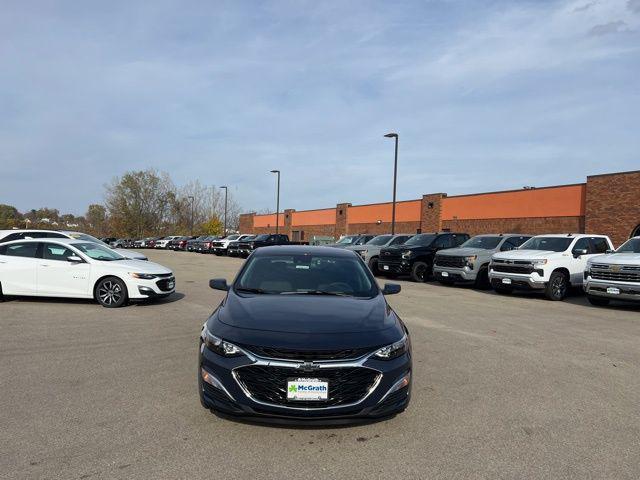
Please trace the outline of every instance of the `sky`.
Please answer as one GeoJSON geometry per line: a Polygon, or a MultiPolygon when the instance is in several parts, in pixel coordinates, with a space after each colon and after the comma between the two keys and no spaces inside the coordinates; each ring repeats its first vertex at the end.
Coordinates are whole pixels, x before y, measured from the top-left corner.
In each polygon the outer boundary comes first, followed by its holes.
{"type": "Polygon", "coordinates": [[[45,206],[76,214],[84,213],[88,204],[103,202],[105,183],[129,170],[152,168],[169,173],[178,186],[196,178],[206,185],[228,185],[245,211],[275,210],[275,169],[282,170],[281,208],[303,209],[389,201],[392,193],[393,141],[382,136],[389,131],[399,132],[398,200],[420,198],[424,193],[445,192],[449,195],[581,182],[591,174],[640,169],[640,0],[514,1],[423,0],[419,1],[166,1],[8,1],[0,11],[0,201],[24,211],[45,206]]]}

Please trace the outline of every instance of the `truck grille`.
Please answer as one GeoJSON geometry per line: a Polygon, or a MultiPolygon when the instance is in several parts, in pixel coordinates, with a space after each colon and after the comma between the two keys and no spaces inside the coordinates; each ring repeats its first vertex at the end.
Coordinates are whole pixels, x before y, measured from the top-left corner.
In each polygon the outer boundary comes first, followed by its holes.
{"type": "Polygon", "coordinates": [[[491,268],[496,272],[506,273],[525,274],[529,274],[534,271],[534,267],[530,262],[526,261],[494,260],[491,265],[491,268]]]}
{"type": "Polygon", "coordinates": [[[319,408],[353,404],[362,400],[376,383],[381,374],[374,370],[363,367],[331,368],[323,368],[310,373],[294,368],[265,366],[261,365],[251,365],[244,367],[239,367],[234,372],[235,377],[241,385],[255,400],[271,404],[290,407],[319,408]],[[320,378],[327,381],[329,387],[328,400],[322,401],[295,401],[287,400],[287,380],[293,378],[304,378],[307,377],[320,378]]]}
{"type": "Polygon", "coordinates": [[[465,261],[464,257],[458,256],[454,256],[436,255],[435,260],[435,265],[440,267],[461,268],[465,267],[465,261]]]}
{"type": "Polygon", "coordinates": [[[381,260],[385,262],[400,262],[402,257],[401,256],[401,252],[389,251],[387,251],[383,250],[380,255],[380,260],[381,260]]]}
{"type": "Polygon", "coordinates": [[[640,283],[640,266],[624,265],[593,264],[591,268],[591,276],[593,279],[640,283]]]}

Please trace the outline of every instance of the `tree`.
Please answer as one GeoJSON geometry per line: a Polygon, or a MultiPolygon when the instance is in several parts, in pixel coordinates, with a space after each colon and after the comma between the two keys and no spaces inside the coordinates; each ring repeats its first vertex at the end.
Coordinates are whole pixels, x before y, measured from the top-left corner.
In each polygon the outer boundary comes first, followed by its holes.
{"type": "Polygon", "coordinates": [[[87,223],[87,227],[91,230],[91,232],[99,236],[105,236],[107,233],[106,226],[107,228],[107,213],[106,209],[103,205],[97,204],[91,204],[88,208],[85,217],[87,223]]]}
{"type": "Polygon", "coordinates": [[[22,216],[16,207],[4,204],[0,204],[0,228],[7,229],[18,227],[22,220],[22,216]]]}
{"type": "Polygon", "coordinates": [[[222,235],[223,229],[223,223],[218,218],[214,216],[207,221],[201,224],[199,228],[198,227],[198,232],[202,235],[222,235]]]}

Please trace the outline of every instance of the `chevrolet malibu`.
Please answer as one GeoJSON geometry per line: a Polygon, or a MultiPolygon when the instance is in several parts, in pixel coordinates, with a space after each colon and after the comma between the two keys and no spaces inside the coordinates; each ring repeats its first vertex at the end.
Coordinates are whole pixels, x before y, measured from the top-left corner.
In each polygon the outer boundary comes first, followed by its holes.
{"type": "Polygon", "coordinates": [[[340,423],[359,419],[387,417],[405,411],[410,399],[412,361],[408,330],[383,295],[399,293],[400,285],[388,284],[380,290],[370,271],[355,252],[327,247],[274,246],[261,248],[252,253],[231,285],[223,279],[210,280],[210,287],[227,292],[225,298],[203,326],[199,345],[199,394],[203,407],[222,414],[289,421],[340,423]]]}
{"type": "Polygon", "coordinates": [[[5,295],[81,298],[93,298],[105,307],[119,307],[124,305],[130,300],[166,297],[175,291],[175,279],[171,270],[152,262],[127,259],[111,249],[96,243],[64,238],[44,238],[8,242],[0,245],[0,298],[5,295]]]}

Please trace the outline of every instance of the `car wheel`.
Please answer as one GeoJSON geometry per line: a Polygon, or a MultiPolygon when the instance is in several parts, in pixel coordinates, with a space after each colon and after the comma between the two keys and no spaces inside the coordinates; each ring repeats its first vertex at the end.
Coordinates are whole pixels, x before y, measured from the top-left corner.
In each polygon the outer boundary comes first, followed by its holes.
{"type": "Polygon", "coordinates": [[[2,286],[0,282],[0,302],[3,302],[4,301],[4,297],[2,289],[2,286]]]}
{"type": "Polygon", "coordinates": [[[370,259],[368,265],[372,273],[375,275],[379,273],[378,268],[378,258],[376,257],[374,257],[370,259]]]}
{"type": "Polygon", "coordinates": [[[117,308],[125,305],[128,299],[126,284],[120,279],[116,277],[106,277],[98,282],[96,286],[95,293],[96,300],[104,307],[109,308],[117,308]]]}
{"type": "Polygon", "coordinates": [[[411,270],[411,279],[415,282],[425,282],[428,276],[428,272],[429,268],[427,263],[423,262],[415,262],[411,270]]]}
{"type": "Polygon", "coordinates": [[[488,289],[490,286],[490,284],[488,276],[488,269],[486,268],[481,268],[481,269],[478,273],[475,282],[475,288],[480,289],[488,289]]]}
{"type": "Polygon", "coordinates": [[[590,295],[588,295],[588,300],[592,305],[597,306],[605,306],[609,305],[611,299],[590,295]]]}
{"type": "Polygon", "coordinates": [[[550,279],[545,289],[545,294],[548,299],[554,301],[559,301],[564,299],[567,293],[569,285],[568,279],[566,274],[562,272],[553,272],[550,277],[550,279]]]}

